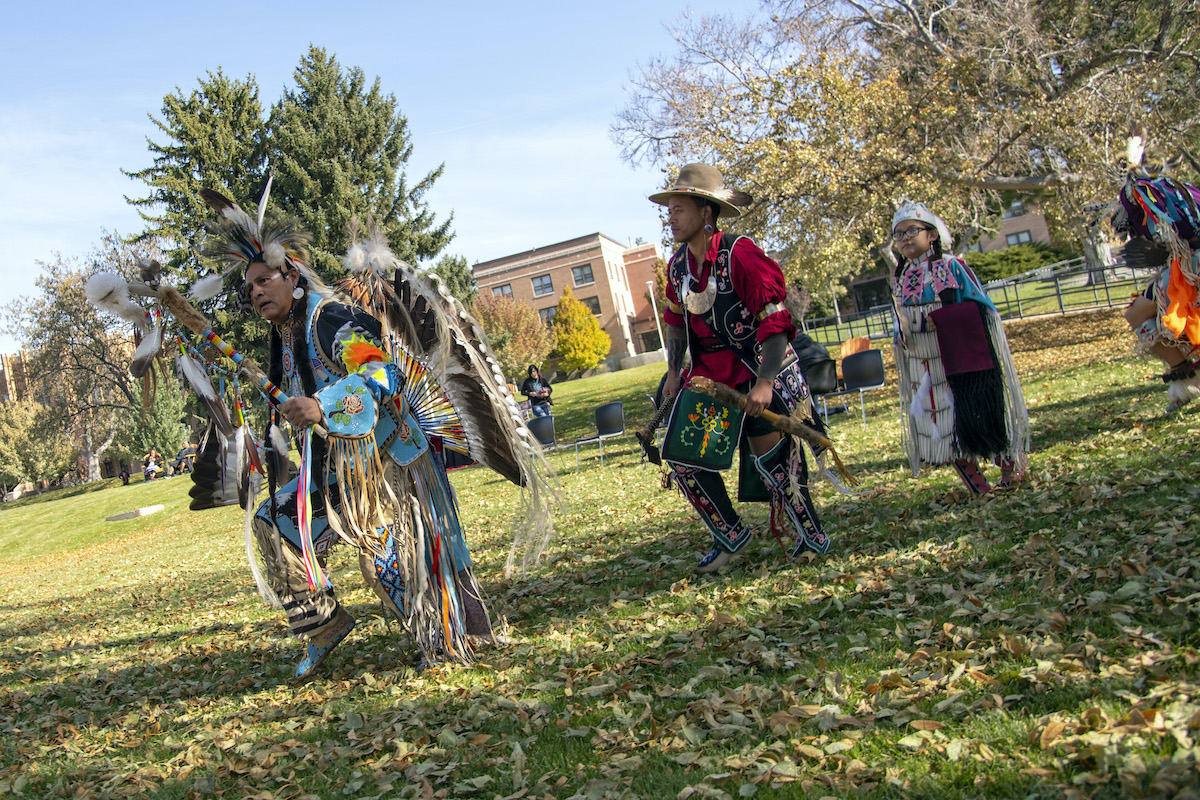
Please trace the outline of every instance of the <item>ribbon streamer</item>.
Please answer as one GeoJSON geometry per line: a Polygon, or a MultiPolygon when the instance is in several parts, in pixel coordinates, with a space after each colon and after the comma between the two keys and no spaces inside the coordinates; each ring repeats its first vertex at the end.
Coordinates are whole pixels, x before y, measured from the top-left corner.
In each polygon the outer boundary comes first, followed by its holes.
{"type": "Polygon", "coordinates": [[[311,532],[312,509],[311,504],[311,455],[312,425],[304,430],[300,470],[298,479],[296,500],[303,561],[309,586],[313,590],[320,588],[330,588],[332,585],[323,571],[316,555],[311,532]]]}

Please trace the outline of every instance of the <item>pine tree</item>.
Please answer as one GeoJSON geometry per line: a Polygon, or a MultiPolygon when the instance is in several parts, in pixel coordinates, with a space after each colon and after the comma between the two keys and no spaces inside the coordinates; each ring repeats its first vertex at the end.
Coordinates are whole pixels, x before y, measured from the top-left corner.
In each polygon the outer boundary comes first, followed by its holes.
{"type": "Polygon", "coordinates": [[[122,172],[129,177],[144,182],[150,190],[146,197],[126,200],[137,208],[148,226],[135,240],[158,239],[163,247],[169,269],[185,281],[195,277],[204,224],[212,212],[197,193],[202,186],[214,189],[242,203],[257,200],[265,182],[265,154],[266,125],[255,79],[250,75],[243,81],[229,79],[219,70],[200,81],[199,87],[186,96],[180,88],[163,98],[162,119],[150,115],[150,119],[167,137],[165,144],[147,140],[154,165],[140,170],[122,172]]]}
{"type": "Polygon", "coordinates": [[[312,233],[312,266],[328,279],[342,273],[338,258],[349,246],[352,219],[371,219],[385,235],[398,256],[412,263],[437,256],[451,240],[451,217],[438,223],[423,197],[442,172],[441,165],[410,187],[403,169],[413,151],[406,118],[399,112],[394,94],[382,94],[378,77],[368,89],[363,71],[358,66],[345,70],[323,49],[313,45],[294,73],[296,88],[287,90],[272,110],[268,125],[270,158],[276,174],[275,190],[281,203],[312,233]]]}
{"type": "Polygon", "coordinates": [[[157,449],[164,458],[173,457],[182,447],[191,430],[183,423],[185,412],[185,403],[178,379],[174,372],[156,365],[153,369],[155,390],[151,399],[138,394],[138,401],[132,410],[128,434],[121,450],[132,458],[140,460],[151,448],[157,449]]]}
{"type": "Polygon", "coordinates": [[[555,350],[561,357],[561,368],[569,373],[594,369],[608,354],[612,345],[611,338],[602,328],[587,306],[574,297],[571,288],[566,287],[557,306],[553,324],[556,340],[555,350]]]}
{"type": "Polygon", "coordinates": [[[446,254],[429,271],[437,275],[445,286],[447,290],[465,306],[469,306],[474,300],[477,294],[477,289],[474,279],[473,272],[464,256],[446,254]]]}

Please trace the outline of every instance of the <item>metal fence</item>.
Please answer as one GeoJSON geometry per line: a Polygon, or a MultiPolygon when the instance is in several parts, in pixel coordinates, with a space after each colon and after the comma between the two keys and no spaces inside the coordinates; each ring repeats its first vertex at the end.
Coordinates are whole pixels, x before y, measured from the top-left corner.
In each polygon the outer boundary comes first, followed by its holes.
{"type": "MultiPolygon", "coordinates": [[[[1102,268],[1089,268],[1081,257],[1043,267],[1028,273],[986,283],[989,295],[1005,320],[1093,309],[1123,307],[1129,303],[1132,296],[1143,290],[1156,270],[1133,270],[1119,260],[1102,268]]],[[[825,345],[836,345],[857,336],[879,339],[891,338],[893,326],[893,312],[891,306],[884,305],[853,314],[806,320],[804,326],[806,334],[825,345]]]]}

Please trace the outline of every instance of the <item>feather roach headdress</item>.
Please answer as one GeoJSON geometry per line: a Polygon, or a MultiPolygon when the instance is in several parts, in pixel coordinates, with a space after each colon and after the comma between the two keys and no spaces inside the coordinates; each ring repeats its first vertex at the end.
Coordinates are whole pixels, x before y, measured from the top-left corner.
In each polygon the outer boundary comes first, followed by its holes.
{"type": "Polygon", "coordinates": [[[243,269],[252,263],[261,262],[271,267],[282,270],[289,265],[297,267],[308,276],[307,266],[309,234],[299,228],[296,220],[278,215],[267,215],[267,207],[273,175],[268,181],[253,217],[234,202],[214,190],[201,188],[199,194],[219,215],[206,248],[206,254],[219,259],[228,265],[225,274],[243,269]]]}

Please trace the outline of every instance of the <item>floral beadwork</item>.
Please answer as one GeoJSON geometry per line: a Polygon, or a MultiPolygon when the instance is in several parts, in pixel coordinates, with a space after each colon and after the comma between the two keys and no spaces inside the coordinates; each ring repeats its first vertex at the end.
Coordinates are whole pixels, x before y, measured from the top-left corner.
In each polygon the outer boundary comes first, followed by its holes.
{"type": "Polygon", "coordinates": [[[351,421],[350,416],[361,413],[365,409],[362,397],[368,391],[362,386],[353,386],[348,388],[348,393],[338,400],[334,412],[330,415],[331,419],[342,425],[348,425],[351,421]]]}
{"type": "Polygon", "coordinates": [[[723,435],[730,428],[729,408],[708,403],[701,402],[696,405],[695,411],[686,415],[691,425],[682,433],[682,439],[690,445],[695,445],[696,436],[700,436],[699,449],[700,456],[704,456],[710,444],[714,444],[714,452],[718,455],[725,455],[735,443],[731,438],[723,435]]]}

